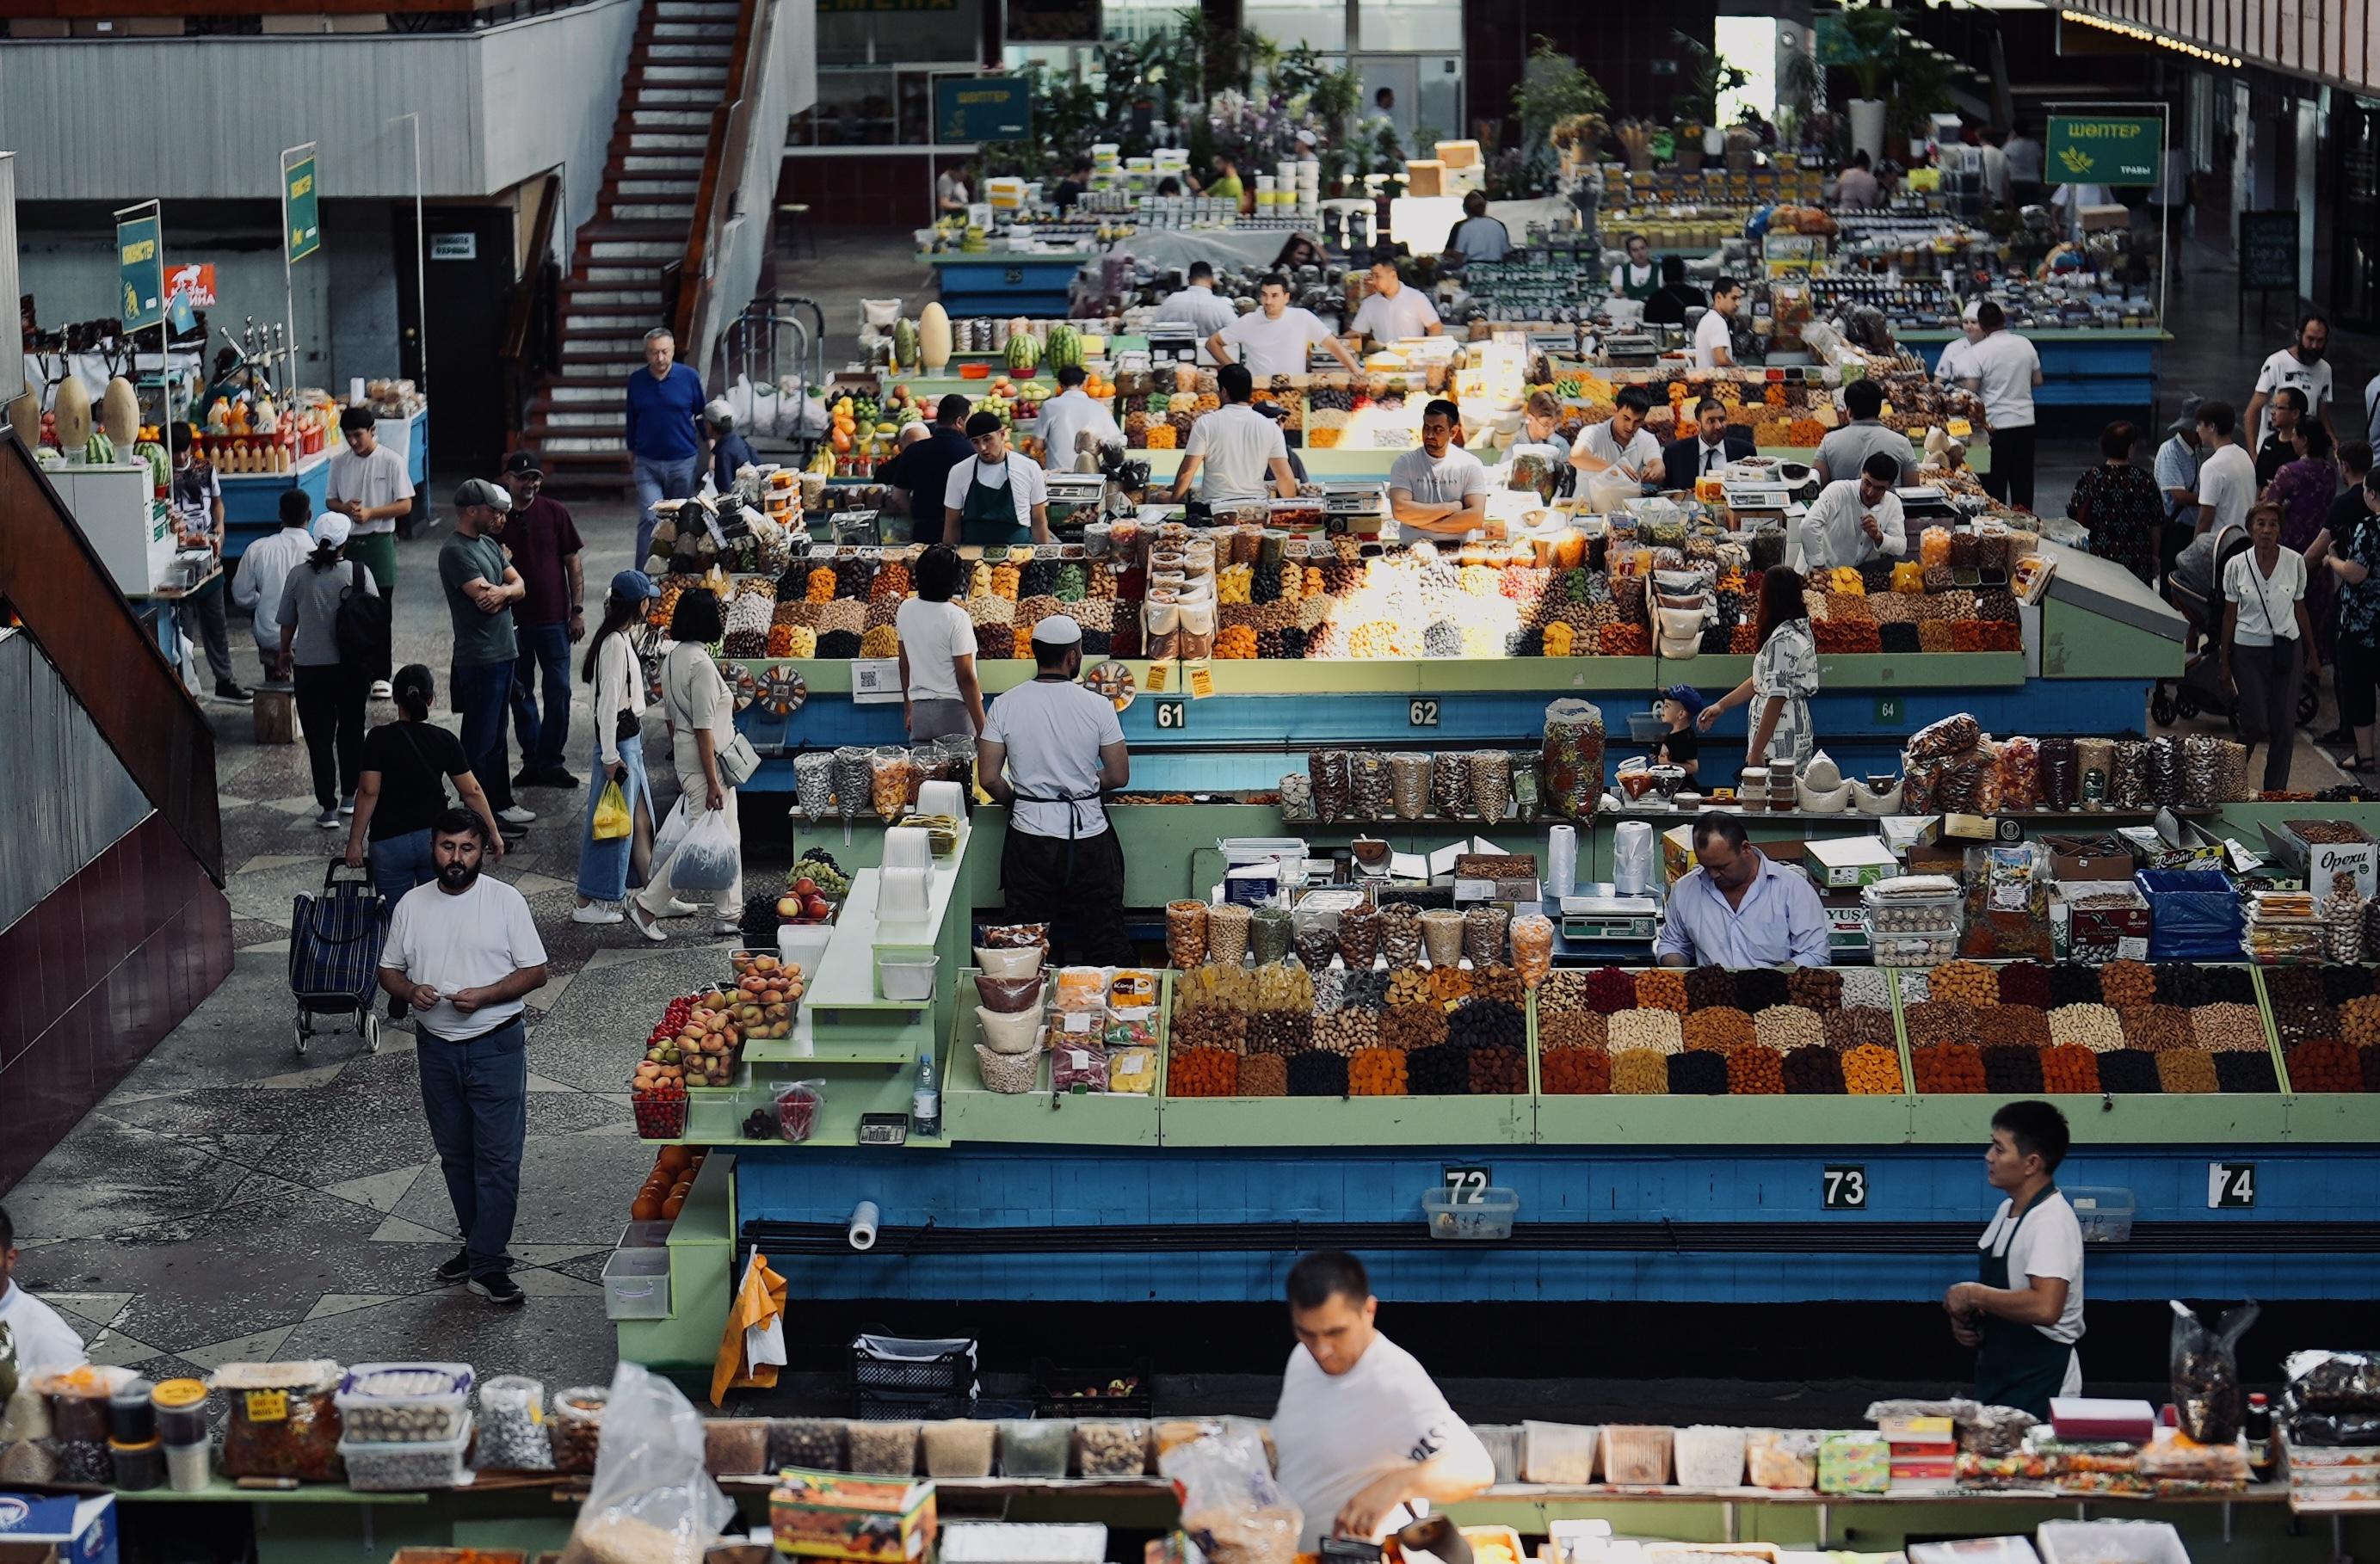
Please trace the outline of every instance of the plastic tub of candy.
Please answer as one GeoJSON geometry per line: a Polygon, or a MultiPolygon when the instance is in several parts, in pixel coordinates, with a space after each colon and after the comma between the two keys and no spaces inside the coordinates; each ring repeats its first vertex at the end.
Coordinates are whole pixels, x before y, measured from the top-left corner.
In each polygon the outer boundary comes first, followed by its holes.
{"type": "Polygon", "coordinates": [[[465,1460],[472,1437],[470,1418],[466,1414],[456,1436],[441,1441],[412,1440],[385,1443],[342,1440],[339,1449],[346,1462],[348,1487],[357,1492],[407,1491],[457,1487],[469,1484],[475,1475],[465,1460]]]}
{"type": "Polygon", "coordinates": [[[470,1366],[457,1363],[422,1363],[362,1364],[348,1370],[334,1400],[341,1416],[343,1437],[358,1444],[430,1443],[450,1440],[468,1421],[468,1400],[474,1378],[470,1366]]]}

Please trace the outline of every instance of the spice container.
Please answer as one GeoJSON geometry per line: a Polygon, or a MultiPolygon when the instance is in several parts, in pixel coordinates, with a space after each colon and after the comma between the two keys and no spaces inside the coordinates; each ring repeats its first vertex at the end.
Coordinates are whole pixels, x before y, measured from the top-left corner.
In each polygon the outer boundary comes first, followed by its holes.
{"type": "Polygon", "coordinates": [[[919,1425],[915,1420],[892,1422],[854,1422],[846,1425],[846,1446],[850,1471],[858,1473],[906,1476],[915,1473],[919,1425]]]}
{"type": "Polygon", "coordinates": [[[1476,968],[1499,962],[1504,952],[1510,916],[1509,909],[1494,905],[1475,905],[1463,912],[1463,953],[1476,968]]]}
{"type": "Polygon", "coordinates": [[[1235,966],[1241,963],[1247,951],[1252,915],[1248,908],[1238,903],[1225,903],[1209,907],[1208,916],[1208,959],[1209,963],[1235,966]]]}
{"type": "Polygon", "coordinates": [[[1410,752],[1395,752],[1385,757],[1396,818],[1404,820],[1420,819],[1427,813],[1430,795],[1431,764],[1428,755],[1410,752]]]}
{"type": "Polygon", "coordinates": [[[212,1479],[212,1450],[208,1444],[202,1442],[190,1445],[167,1445],[164,1447],[168,1485],[176,1493],[196,1493],[208,1489],[212,1479]]]}
{"type": "Polygon", "coordinates": [[[470,1418],[464,1417],[459,1433],[450,1439],[429,1442],[416,1440],[390,1443],[344,1441],[340,1448],[346,1463],[348,1486],[358,1492],[399,1491],[448,1488],[463,1485],[472,1476],[465,1460],[472,1437],[470,1418]]]}
{"type": "Polygon", "coordinates": [[[1673,1430],[1666,1425],[1604,1425],[1601,1433],[1606,1482],[1633,1485],[1658,1485],[1669,1483],[1673,1430]]]}
{"type": "Polygon", "coordinates": [[[115,1383],[133,1376],[128,1369],[115,1375],[99,1368],[87,1366],[65,1373],[47,1376],[33,1382],[33,1388],[45,1399],[51,1425],[50,1437],[62,1442],[103,1443],[109,1437],[110,1403],[115,1383]]]}
{"type": "Polygon", "coordinates": [[[1254,911],[1248,944],[1258,965],[1281,962],[1288,955],[1293,942],[1293,916],[1288,909],[1275,906],[1262,906],[1254,911]]]}
{"type": "Polygon", "coordinates": [[[209,1438],[206,1385],[195,1378],[177,1378],[161,1382],[152,1388],[152,1399],[156,1433],[168,1447],[205,1444],[209,1438]]]}
{"type": "Polygon", "coordinates": [[[948,1420],[926,1423],[922,1430],[923,1461],[927,1476],[937,1478],[981,1478],[990,1476],[994,1460],[997,1426],[993,1422],[976,1420],[948,1420]]]}
{"type": "Polygon", "coordinates": [[[1063,1478],[1067,1473],[1073,1439],[1073,1425],[1070,1420],[1002,1420],[996,1425],[1001,1474],[1011,1477],[1063,1478]]]}
{"type": "Polygon", "coordinates": [[[135,1492],[152,1490],[165,1485],[166,1475],[164,1448],[160,1441],[153,1437],[144,1441],[131,1442],[111,1439],[109,1445],[115,1486],[121,1491],[135,1492]]]}
{"type": "Polygon", "coordinates": [[[1473,808],[1483,822],[1500,823],[1509,812],[1512,795],[1512,760],[1508,753],[1497,750],[1474,751],[1468,758],[1468,784],[1473,808]]]}
{"type": "Polygon", "coordinates": [[[1166,907],[1166,939],[1169,959],[1175,967],[1187,970],[1204,962],[1208,952],[1208,907],[1203,900],[1184,899],[1169,902],[1166,907]]]}
{"type": "Polygon", "coordinates": [[[224,1433],[223,1471],[229,1477],[288,1477],[307,1482],[335,1482],[346,1475],[339,1449],[342,1428],[336,1400],[340,1365],[326,1359],[279,1363],[226,1364],[215,1372],[210,1386],[226,1396],[230,1414],[224,1433]]]}
{"type": "Polygon", "coordinates": [[[513,1375],[496,1376],[479,1386],[475,1463],[487,1470],[548,1471],[553,1468],[553,1453],[544,1425],[544,1389],[540,1381],[531,1376],[513,1375]]]}
{"type": "Polygon", "coordinates": [[[549,1428],[553,1469],[564,1475],[591,1475],[595,1467],[603,1416],[609,1391],[605,1387],[582,1387],[560,1391],[554,1399],[554,1415],[549,1428]]]}
{"type": "Polygon", "coordinates": [[[844,1471],[844,1425],[838,1421],[816,1419],[779,1418],[770,1420],[768,1445],[768,1467],[772,1471],[789,1466],[816,1471],[844,1471]]]}
{"type": "Polygon", "coordinates": [[[1422,912],[1419,918],[1424,943],[1430,964],[1435,966],[1452,965],[1460,962],[1464,946],[1465,917],[1463,914],[1442,908],[1432,908],[1422,912]]]}
{"type": "Polygon", "coordinates": [[[723,1419],[705,1419],[702,1425],[706,1470],[712,1477],[759,1474],[766,1470],[769,1437],[769,1420],[755,1418],[723,1419]]]}
{"type": "Polygon", "coordinates": [[[136,1377],[116,1388],[111,1396],[108,1406],[109,1436],[113,1442],[137,1446],[152,1441],[158,1437],[152,1398],[154,1387],[147,1378],[136,1377]]]}
{"type": "Polygon", "coordinates": [[[1408,903],[1393,903],[1380,909],[1380,950],[1391,968],[1410,966],[1419,959],[1422,947],[1423,926],[1421,911],[1408,903]]]}
{"type": "Polygon", "coordinates": [[[474,1376],[466,1364],[419,1363],[358,1365],[346,1375],[336,1399],[345,1437],[358,1444],[447,1441],[468,1420],[468,1400],[474,1376]]]}
{"type": "Polygon", "coordinates": [[[1147,1469],[1147,1425],[1137,1421],[1113,1420],[1081,1420],[1074,1425],[1075,1465],[1077,1474],[1086,1477],[1143,1475],[1147,1469]]]}

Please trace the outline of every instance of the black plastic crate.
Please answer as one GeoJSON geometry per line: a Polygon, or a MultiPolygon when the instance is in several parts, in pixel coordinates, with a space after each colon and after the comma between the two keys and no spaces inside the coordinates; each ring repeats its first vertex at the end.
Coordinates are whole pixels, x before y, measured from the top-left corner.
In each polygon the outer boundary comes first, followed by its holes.
{"type": "Polygon", "coordinates": [[[1037,1357],[1032,1365],[1033,1396],[1037,1415],[1047,1418],[1152,1418],[1154,1391],[1153,1360],[1147,1356],[1060,1364],[1050,1359],[1037,1357]],[[1123,1395],[1107,1393],[1109,1386],[1121,1379],[1134,1388],[1123,1395]],[[1099,1394],[1081,1394],[1097,1388],[1099,1394]]]}
{"type": "Polygon", "coordinates": [[[887,1359],[870,1354],[856,1338],[849,1347],[852,1415],[861,1421],[963,1418],[969,1415],[975,1400],[976,1377],[975,1353],[963,1349],[916,1359],[887,1359]]]}

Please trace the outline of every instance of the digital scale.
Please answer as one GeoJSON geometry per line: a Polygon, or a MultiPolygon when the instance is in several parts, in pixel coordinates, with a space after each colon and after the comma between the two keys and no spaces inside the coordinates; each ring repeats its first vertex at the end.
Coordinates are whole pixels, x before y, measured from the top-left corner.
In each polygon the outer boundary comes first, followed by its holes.
{"type": "Polygon", "coordinates": [[[1959,515],[1945,491],[1935,485],[1898,486],[1894,491],[1901,503],[1905,518],[1909,520],[1956,520],[1959,515]]]}
{"type": "Polygon", "coordinates": [[[836,511],[827,517],[831,542],[839,546],[875,546],[880,543],[880,511],[873,509],[836,511]]]}
{"type": "Polygon", "coordinates": [[[1152,364],[1177,362],[1194,362],[1200,344],[1195,327],[1174,322],[1152,322],[1144,328],[1152,364]]]}
{"type": "Polygon", "coordinates": [[[1102,472],[1053,471],[1046,474],[1048,514],[1050,527],[1077,532],[1088,522],[1099,519],[1103,508],[1108,479],[1102,472]]]}
{"type": "Polygon", "coordinates": [[[1610,881],[1582,884],[1572,893],[1560,899],[1562,938],[1572,942],[1625,941],[1651,942],[1658,933],[1660,900],[1649,894],[1622,895],[1610,881]]]}
{"type": "Polygon", "coordinates": [[[1602,344],[1604,354],[1611,365],[1647,366],[1654,364],[1659,357],[1660,346],[1651,334],[1643,333],[1615,333],[1605,337],[1602,344]]]}
{"type": "Polygon", "coordinates": [[[1322,483],[1326,530],[1330,533],[1377,533],[1383,527],[1389,514],[1385,484],[1378,480],[1340,480],[1322,483]]]}

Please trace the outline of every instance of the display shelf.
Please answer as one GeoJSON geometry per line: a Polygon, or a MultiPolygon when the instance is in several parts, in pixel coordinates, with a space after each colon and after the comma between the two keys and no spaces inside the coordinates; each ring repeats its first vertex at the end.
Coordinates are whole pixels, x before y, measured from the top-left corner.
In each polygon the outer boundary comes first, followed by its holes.
{"type": "Polygon", "coordinates": [[[944,1133],[950,1142],[1045,1145],[1053,1142],[1099,1146],[1154,1146],[1159,1143],[1160,1098],[1156,1094],[1057,1094],[1050,1091],[1047,1054],[1038,1061],[1039,1084],[1032,1093],[1006,1094],[990,1091],[983,1083],[975,1049],[981,1028],[972,1004],[964,1004],[954,1024],[950,1072],[943,1089],[944,1133]]]}
{"type": "MultiPolygon", "coordinates": [[[[2255,1093],[2045,1095],[2091,1143],[2104,1145],[2211,1144],[2236,1145],[2281,1142],[2289,1138],[2289,1106],[2279,1094],[2255,1093]]],[[[1978,1093],[1915,1095],[1911,1099],[1912,1142],[1923,1145],[1975,1143],[1986,1135],[1988,1121],[2002,1097],[1986,1091],[1978,1093]]]]}
{"type": "Polygon", "coordinates": [[[1426,1144],[1449,1147],[1531,1145],[1536,1141],[1536,1104],[1530,1096],[1460,1096],[1406,1097],[1165,1097],[1160,1111],[1161,1139],[1166,1146],[1200,1147],[1367,1146],[1394,1144],[1426,1144]]]}
{"type": "Polygon", "coordinates": [[[1905,1096],[1571,1095],[1539,1093],[1536,1103],[1536,1144],[1552,1146],[1584,1146],[1899,1145],[1911,1138],[1910,1099],[1905,1096]]]}
{"type": "MultiPolygon", "coordinates": [[[[2021,651],[1979,651],[1970,652],[1900,654],[1819,654],[1820,688],[1959,688],[2021,685],[2026,681],[2025,654],[2021,651]]],[[[1724,689],[1751,677],[1754,658],[1747,656],[1712,654],[1682,659],[1662,659],[1662,674],[1672,682],[1686,676],[1698,685],[1724,689]]]]}
{"type": "Polygon", "coordinates": [[[2295,1093],[2285,1098],[2287,1138],[2293,1142],[2370,1144],[2375,1136],[2375,1124],[2380,1124],[2380,1097],[2368,1094],[2295,1093]]]}

